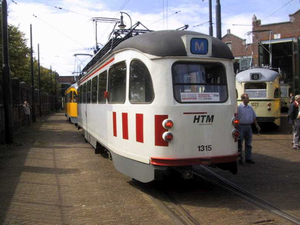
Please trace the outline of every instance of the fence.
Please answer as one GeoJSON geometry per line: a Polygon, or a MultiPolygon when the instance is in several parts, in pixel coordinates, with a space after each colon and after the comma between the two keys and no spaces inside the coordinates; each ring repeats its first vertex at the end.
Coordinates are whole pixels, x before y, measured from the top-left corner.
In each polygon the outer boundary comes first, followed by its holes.
{"type": "MultiPolygon", "coordinates": [[[[57,100],[57,96],[53,95],[49,95],[48,93],[42,92],[39,97],[39,92],[36,88],[34,95],[34,103],[32,101],[32,91],[30,86],[24,82],[20,82],[18,78],[13,78],[11,84],[12,82],[12,114],[13,128],[13,132],[17,131],[19,128],[25,125],[25,117],[24,113],[23,106],[24,101],[26,101],[32,106],[34,105],[35,113],[36,117],[40,116],[39,99],[41,96],[41,111],[42,115],[47,115],[52,111],[57,110],[60,108],[57,100]]],[[[0,82],[0,138],[0,142],[4,142],[4,135],[5,129],[4,122],[4,115],[3,94],[2,85],[0,82]]],[[[32,120],[32,116],[30,119],[32,120]]]]}

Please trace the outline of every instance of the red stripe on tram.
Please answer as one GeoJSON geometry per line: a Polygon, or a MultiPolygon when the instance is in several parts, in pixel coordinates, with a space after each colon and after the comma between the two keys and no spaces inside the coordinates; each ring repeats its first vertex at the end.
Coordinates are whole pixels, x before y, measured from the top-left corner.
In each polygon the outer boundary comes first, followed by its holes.
{"type": "Polygon", "coordinates": [[[117,120],[116,116],[116,112],[113,112],[113,136],[117,137],[117,123],[116,118],[117,120]]]}
{"type": "Polygon", "coordinates": [[[143,114],[136,114],[136,141],[139,142],[144,143],[144,136],[143,129],[144,131],[143,122],[143,114]]]}
{"type": "Polygon", "coordinates": [[[128,141],[128,113],[122,113],[122,123],[123,135],[123,139],[127,139],[128,141]]]}

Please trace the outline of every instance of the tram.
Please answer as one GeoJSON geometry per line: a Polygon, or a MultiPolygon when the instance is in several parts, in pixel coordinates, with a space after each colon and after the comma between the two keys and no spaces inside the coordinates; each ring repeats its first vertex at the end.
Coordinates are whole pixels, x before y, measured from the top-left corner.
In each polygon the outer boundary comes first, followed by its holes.
{"type": "Polygon", "coordinates": [[[77,124],[77,108],[78,94],[77,90],[78,86],[76,82],[75,84],[71,85],[65,92],[65,115],[70,122],[74,124],[77,124]]]}
{"type": "Polygon", "coordinates": [[[121,39],[112,40],[98,52],[83,70],[83,74],[78,82],[79,89],[78,120],[78,127],[83,129],[84,138],[99,152],[107,151],[111,157],[115,168],[122,173],[134,179],[144,183],[163,178],[170,170],[175,169],[181,171],[183,175],[189,175],[192,170],[192,165],[203,165],[218,166],[236,173],[238,156],[237,143],[239,132],[235,127],[238,122],[235,116],[236,105],[235,90],[235,80],[232,61],[233,56],[229,48],[220,40],[197,32],[176,30],[177,31],[159,31],[147,32],[137,35],[138,31],[129,32],[127,36],[121,39]],[[113,43],[118,43],[114,48],[110,47],[113,43]]]}
{"type": "Polygon", "coordinates": [[[281,109],[282,113],[283,111],[287,112],[290,105],[290,100],[291,86],[288,84],[282,84],[281,82],[280,86],[281,94],[281,109]]]}
{"type": "Polygon", "coordinates": [[[236,75],[236,79],[237,101],[239,105],[242,101],[240,96],[244,93],[248,94],[250,99],[249,103],[253,108],[257,116],[257,121],[260,123],[273,123],[278,127],[280,126],[281,106],[281,99],[279,77],[279,73],[273,70],[265,68],[253,68],[241,72],[236,75]]]}

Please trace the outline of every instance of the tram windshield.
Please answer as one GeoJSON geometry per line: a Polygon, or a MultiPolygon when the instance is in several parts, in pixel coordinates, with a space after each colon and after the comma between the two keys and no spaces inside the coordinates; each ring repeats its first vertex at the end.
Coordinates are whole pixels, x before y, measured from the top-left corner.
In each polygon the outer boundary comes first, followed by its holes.
{"type": "Polygon", "coordinates": [[[178,62],[173,65],[173,80],[174,96],[177,102],[183,103],[208,102],[225,102],[228,97],[225,67],[220,63],[198,63],[178,62]]]}
{"type": "Polygon", "coordinates": [[[266,83],[245,83],[245,93],[248,94],[249,98],[266,98],[266,87],[267,87],[266,83]]]}

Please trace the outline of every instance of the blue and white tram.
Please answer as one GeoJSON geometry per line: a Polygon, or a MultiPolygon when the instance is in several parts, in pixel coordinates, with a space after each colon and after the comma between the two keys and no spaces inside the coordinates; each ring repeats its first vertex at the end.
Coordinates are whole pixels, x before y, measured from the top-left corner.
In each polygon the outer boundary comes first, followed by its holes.
{"type": "Polygon", "coordinates": [[[218,166],[236,173],[237,167],[236,163],[238,158],[237,141],[239,133],[235,128],[236,118],[235,80],[232,62],[233,56],[228,47],[220,40],[203,34],[189,31],[156,31],[132,37],[122,42],[109,53],[93,64],[88,64],[84,70],[85,74],[79,81],[79,91],[80,99],[78,109],[78,125],[83,128],[85,138],[97,149],[105,149],[110,152],[115,168],[122,173],[142,182],[149,182],[158,178],[172,168],[180,168],[186,171],[196,164],[218,166]]]}

